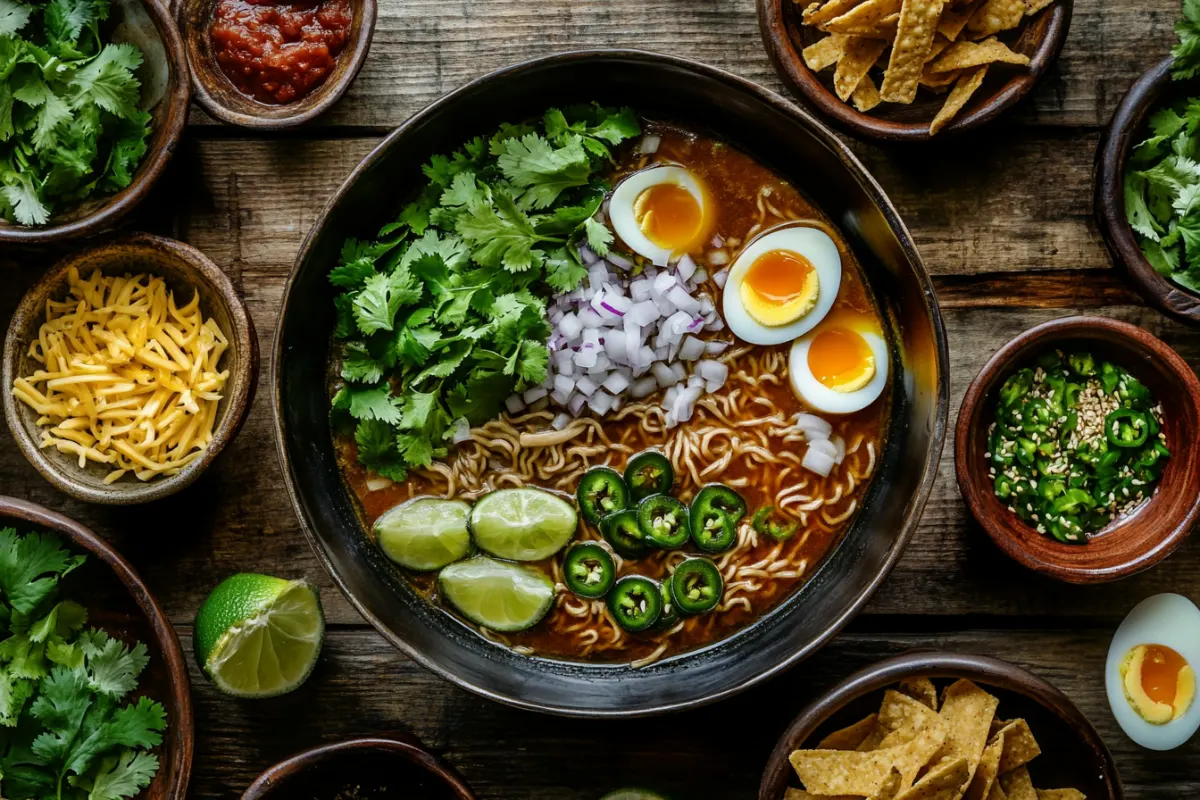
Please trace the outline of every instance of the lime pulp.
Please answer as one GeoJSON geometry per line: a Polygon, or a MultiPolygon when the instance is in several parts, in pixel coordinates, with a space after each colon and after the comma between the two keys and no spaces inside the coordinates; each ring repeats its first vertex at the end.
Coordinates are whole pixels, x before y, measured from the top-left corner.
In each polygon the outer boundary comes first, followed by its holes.
{"type": "Polygon", "coordinates": [[[481,549],[500,558],[521,561],[535,561],[547,558],[562,549],[573,537],[577,528],[577,518],[574,508],[562,498],[548,492],[532,488],[497,490],[479,500],[471,511],[470,526],[476,542],[481,549]]]}
{"type": "Polygon", "coordinates": [[[544,574],[523,566],[494,560],[484,555],[444,567],[439,576],[439,590],[443,598],[470,620],[486,628],[501,632],[521,631],[533,626],[544,618],[553,604],[555,593],[553,582],[544,574]]]}
{"type": "Polygon", "coordinates": [[[417,498],[387,511],[376,521],[374,528],[378,543],[388,557],[402,566],[419,571],[437,570],[466,556],[472,546],[468,523],[471,508],[466,502],[431,498],[417,498]]]}

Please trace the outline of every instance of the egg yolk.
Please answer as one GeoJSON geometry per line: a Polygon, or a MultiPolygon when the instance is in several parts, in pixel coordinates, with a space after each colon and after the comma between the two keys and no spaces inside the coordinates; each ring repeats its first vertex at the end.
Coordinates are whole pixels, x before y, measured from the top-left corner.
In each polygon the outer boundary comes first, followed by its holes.
{"type": "Polygon", "coordinates": [[[873,352],[863,337],[853,330],[841,327],[826,327],[814,337],[808,351],[808,366],[815,379],[831,390],[843,393],[856,391],[867,385],[875,375],[876,369],[873,352]]]}
{"type": "Polygon", "coordinates": [[[1180,717],[1188,710],[1194,698],[1195,690],[1195,680],[1192,668],[1180,654],[1171,648],[1161,645],[1154,644],[1135,647],[1126,657],[1122,665],[1123,679],[1127,697],[1135,711],[1147,721],[1154,724],[1164,724],[1180,717]]]}
{"type": "Polygon", "coordinates": [[[740,294],[743,305],[751,317],[762,325],[777,326],[791,323],[808,313],[816,304],[819,293],[819,277],[811,262],[800,254],[785,250],[771,250],[757,257],[747,270],[741,281],[740,294]]]}
{"type": "Polygon", "coordinates": [[[686,252],[703,232],[704,218],[703,208],[694,195],[683,186],[670,183],[652,185],[640,194],[634,204],[634,215],[641,230],[654,244],[677,253],[686,252]]]}

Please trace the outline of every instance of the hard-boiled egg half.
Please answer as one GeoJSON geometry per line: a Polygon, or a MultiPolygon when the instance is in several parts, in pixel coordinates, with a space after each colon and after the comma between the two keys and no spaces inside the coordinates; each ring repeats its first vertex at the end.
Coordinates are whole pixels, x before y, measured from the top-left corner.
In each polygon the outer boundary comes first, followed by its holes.
{"type": "Polygon", "coordinates": [[[756,238],[743,249],[730,269],[723,291],[723,312],[725,320],[734,334],[748,343],[763,345],[779,344],[795,339],[813,329],[830,311],[838,295],[842,273],[841,258],[836,244],[828,234],[817,228],[794,225],[775,229],[756,238]]]}
{"type": "Polygon", "coordinates": [[[609,203],[609,217],[616,235],[631,249],[660,267],[687,253],[699,250],[709,239],[714,223],[714,205],[702,181],[687,169],[672,164],[647,168],[625,178],[615,189],[609,203]]]}
{"type": "Polygon", "coordinates": [[[1185,597],[1175,594],[1161,594],[1149,598],[1134,608],[1119,627],[1109,649],[1106,667],[1106,689],[1112,711],[1121,728],[1137,744],[1152,750],[1170,750],[1187,742],[1200,728],[1200,703],[1196,702],[1196,669],[1200,664],[1200,609],[1185,597]]]}
{"type": "Polygon", "coordinates": [[[853,413],[867,407],[878,399],[887,384],[889,364],[888,347],[876,320],[867,315],[847,311],[829,315],[809,333],[794,343],[789,357],[789,376],[793,389],[800,398],[817,411],[833,414],[853,413]]]}

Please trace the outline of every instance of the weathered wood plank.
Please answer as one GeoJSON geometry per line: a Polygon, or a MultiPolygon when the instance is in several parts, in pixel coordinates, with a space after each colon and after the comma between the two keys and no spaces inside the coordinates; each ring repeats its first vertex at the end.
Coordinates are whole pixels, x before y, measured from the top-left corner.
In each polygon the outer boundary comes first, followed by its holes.
{"type": "MultiPolygon", "coordinates": [[[[497,68],[543,54],[590,47],[632,47],[684,56],[726,69],[780,92],[785,91],[766,57],[757,25],[754,0],[710,0],[700,3],[677,0],[547,0],[533,5],[519,0],[444,2],[438,0],[387,0],[381,4],[371,55],[344,100],[307,130],[335,127],[383,131],[394,127],[424,105],[471,80],[497,68]]],[[[1077,0],[1069,38],[1058,64],[1015,118],[1018,124],[1095,127],[1106,124],[1121,95],[1136,78],[1170,50],[1173,24],[1179,13],[1177,0],[1134,0],[1117,4],[1100,0],[1077,0]]],[[[197,109],[192,122],[203,127],[214,123],[197,109]]]]}
{"type": "Polygon", "coordinates": [[[250,704],[220,697],[192,666],[198,737],[192,797],[228,797],[244,788],[261,770],[299,749],[361,735],[402,730],[412,733],[455,765],[482,798],[537,800],[595,800],[610,789],[637,785],[677,797],[702,797],[706,800],[743,800],[754,797],[768,755],[787,724],[805,706],[855,669],[912,649],[931,648],[992,655],[1026,666],[1067,693],[1094,723],[1114,754],[1130,800],[1156,800],[1200,794],[1200,781],[1191,765],[1200,754],[1200,741],[1173,753],[1157,754],[1136,748],[1119,730],[1108,708],[1102,679],[1109,631],[975,631],[931,634],[845,634],[804,665],[740,697],[706,709],[650,720],[590,722],[554,719],[484,701],[441,681],[388,647],[373,632],[345,629],[330,632],[319,667],[306,685],[289,697],[250,704]]]}

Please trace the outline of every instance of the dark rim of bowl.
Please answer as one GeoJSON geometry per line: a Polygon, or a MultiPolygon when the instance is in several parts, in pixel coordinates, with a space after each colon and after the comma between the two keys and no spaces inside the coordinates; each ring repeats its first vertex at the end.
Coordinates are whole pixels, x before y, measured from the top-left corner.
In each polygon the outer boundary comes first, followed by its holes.
{"type": "Polygon", "coordinates": [[[1073,13],[1073,0],[1059,0],[1042,12],[1049,15],[1046,32],[1032,56],[1026,72],[1011,77],[986,102],[960,114],[935,136],[929,133],[930,122],[900,122],[879,118],[857,110],[850,103],[842,101],[822,83],[819,77],[808,68],[791,38],[784,17],[785,7],[794,0],[756,0],[760,31],[767,54],[778,76],[794,95],[810,104],[819,113],[847,135],[885,142],[922,142],[941,141],[982,127],[1006,114],[1028,95],[1057,60],[1066,41],[1073,13]]]}
{"type": "Polygon", "coordinates": [[[788,756],[792,750],[800,747],[827,720],[855,699],[893,685],[907,677],[963,678],[1018,694],[1035,701],[1052,712],[1080,734],[1082,740],[1094,754],[1110,792],[1109,797],[1093,800],[1124,800],[1124,791],[1116,764],[1109,749],[1090,721],[1063,692],[1042,678],[1012,663],[985,656],[928,650],[913,652],[887,659],[857,671],[805,708],[784,732],[772,752],[760,783],[759,800],[781,800],[781,795],[771,791],[786,784],[789,766],[788,756]]]}
{"type": "Polygon", "coordinates": [[[38,244],[87,236],[97,233],[115,224],[144,199],[163,172],[178,146],[187,123],[191,94],[191,84],[184,43],[168,4],[157,0],[140,0],[151,18],[164,48],[171,72],[166,92],[160,102],[167,104],[162,145],[155,150],[148,151],[139,165],[130,185],[104,199],[104,204],[86,216],[63,224],[54,224],[52,216],[46,226],[36,227],[7,224],[0,220],[0,242],[19,244],[38,244]]]}
{"type": "Polygon", "coordinates": [[[274,765],[262,773],[242,794],[242,800],[265,800],[270,797],[280,782],[296,774],[348,754],[376,753],[383,757],[400,757],[438,779],[461,800],[474,800],[475,794],[453,767],[428,751],[413,737],[396,738],[368,737],[315,747],[298,753],[274,765]]]}
{"type": "MultiPolygon", "coordinates": [[[[1006,374],[1013,359],[1033,342],[1066,339],[1097,329],[1109,331],[1151,350],[1178,377],[1191,397],[1200,397],[1200,380],[1188,364],[1168,345],[1144,330],[1126,322],[1100,316],[1071,316],[1041,323],[1019,334],[994,353],[971,382],[964,396],[955,428],[955,456],[956,478],[965,501],[973,516],[999,548],[1017,563],[1040,574],[1074,583],[1095,583],[1116,580],[1151,568],[1173,553],[1190,534],[1200,516],[1200,494],[1194,499],[1185,516],[1170,534],[1150,551],[1116,565],[1100,570],[1043,561],[1034,557],[1011,537],[1000,532],[981,503],[977,478],[978,465],[966,463],[968,442],[988,401],[987,383],[994,383],[1006,374]]],[[[1158,495],[1154,494],[1149,499],[1143,512],[1152,507],[1158,495]]]]}
{"type": "Polygon", "coordinates": [[[1133,230],[1127,219],[1124,197],[1124,178],[1130,152],[1147,117],[1171,85],[1170,70],[1175,60],[1169,55],[1141,76],[1129,89],[1118,105],[1096,151],[1094,187],[1094,204],[1097,223],[1114,264],[1123,268],[1142,297],[1154,307],[1180,321],[1194,325],[1200,322],[1200,295],[1178,284],[1157,272],[1144,256],[1133,230]]]}
{"type": "Polygon", "coordinates": [[[445,670],[391,632],[388,627],[360,602],[336,571],[322,541],[307,518],[292,476],[294,470],[287,449],[288,432],[280,408],[282,374],[280,368],[284,359],[283,324],[277,326],[273,345],[272,382],[275,440],[288,494],[303,530],[320,563],[352,605],[381,634],[408,657],[457,686],[506,705],[565,716],[624,718],[655,715],[710,704],[737,694],[780,673],[811,655],[835,637],[859,612],[890,573],[916,529],[935,480],[946,433],[949,406],[948,347],[944,325],[930,276],[905,224],[877,181],[836,135],[807,112],[771,91],[729,72],[688,59],[634,49],[602,48],[570,51],[535,58],[504,67],[473,80],[439,98],[406,120],[366,155],[327,202],[300,249],[284,289],[281,316],[286,313],[299,268],[303,264],[326,217],[351,189],[360,174],[381,157],[406,131],[433,116],[458,96],[500,78],[580,60],[622,59],[702,74],[720,81],[800,121],[814,137],[836,155],[886,217],[924,290],[925,309],[936,339],[937,401],[936,421],[931,436],[929,458],[905,512],[905,523],[895,536],[881,568],[849,607],[808,645],[744,683],[698,699],[628,711],[586,711],[549,707],[496,693],[445,670]]]}
{"type": "Polygon", "coordinates": [[[179,737],[177,746],[170,754],[172,768],[175,775],[174,785],[168,787],[167,797],[184,798],[189,783],[194,750],[194,719],[191,701],[188,668],[176,633],[156,599],[130,564],[108,542],[80,523],[37,504],[16,498],[0,496],[0,517],[18,519],[62,535],[78,547],[95,556],[111,569],[150,623],[170,676],[172,710],[177,710],[178,718],[169,722],[176,727],[179,737]]]}

